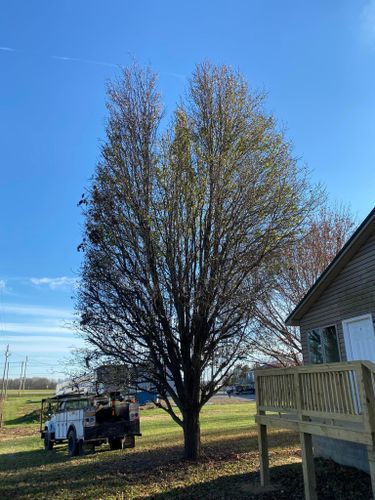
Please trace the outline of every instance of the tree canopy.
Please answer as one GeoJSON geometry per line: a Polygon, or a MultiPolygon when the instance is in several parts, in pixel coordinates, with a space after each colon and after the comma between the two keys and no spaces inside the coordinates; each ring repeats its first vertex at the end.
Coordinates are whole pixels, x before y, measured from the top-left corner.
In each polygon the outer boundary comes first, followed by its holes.
{"type": "Polygon", "coordinates": [[[306,172],[293,156],[291,146],[263,106],[264,95],[250,91],[243,77],[228,67],[205,63],[197,66],[189,81],[186,94],[175,110],[168,126],[162,127],[163,108],[153,72],[136,66],[124,70],[120,78],[109,85],[107,136],[91,185],[82,200],[85,218],[84,239],[79,248],[85,252],[81,283],[77,305],[82,336],[96,352],[132,366],[142,380],[152,382],[160,396],[160,405],[184,429],[185,457],[196,459],[200,451],[199,413],[202,407],[223,385],[236,363],[248,355],[248,327],[253,318],[257,300],[276,270],[278,261],[295,239],[315,205],[317,196],[309,186],[306,172]]]}
{"type": "Polygon", "coordinates": [[[353,231],[354,225],[354,219],[349,209],[343,206],[330,207],[326,201],[309,218],[304,231],[294,244],[288,248],[279,261],[279,270],[268,283],[256,305],[251,337],[252,355],[253,360],[285,366],[302,364],[302,347],[299,328],[285,326],[285,320],[341,249],[353,231]]]}

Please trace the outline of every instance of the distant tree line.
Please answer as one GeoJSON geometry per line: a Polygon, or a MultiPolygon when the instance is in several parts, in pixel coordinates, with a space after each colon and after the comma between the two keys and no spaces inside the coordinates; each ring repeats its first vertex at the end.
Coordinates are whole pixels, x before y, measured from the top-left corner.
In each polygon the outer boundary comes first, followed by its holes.
{"type": "MultiPolygon", "coordinates": [[[[46,377],[32,377],[30,378],[26,378],[25,385],[25,389],[55,389],[57,384],[56,380],[50,379],[46,377]]],[[[15,378],[13,379],[9,379],[8,384],[8,389],[19,389],[20,385],[20,378],[15,378]]]]}

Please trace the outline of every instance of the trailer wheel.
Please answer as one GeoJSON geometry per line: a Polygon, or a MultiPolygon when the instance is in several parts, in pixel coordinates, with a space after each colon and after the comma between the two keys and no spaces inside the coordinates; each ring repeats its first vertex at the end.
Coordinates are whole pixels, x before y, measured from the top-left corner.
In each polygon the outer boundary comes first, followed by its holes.
{"type": "Polygon", "coordinates": [[[117,450],[122,449],[122,438],[118,437],[119,438],[109,438],[108,440],[109,446],[111,450],[117,450]]]}
{"type": "Polygon", "coordinates": [[[80,444],[76,436],[76,431],[73,429],[71,429],[68,434],[68,454],[71,456],[75,456],[79,455],[80,449],[80,444]]]}
{"type": "Polygon", "coordinates": [[[44,448],[47,452],[48,449],[48,451],[53,449],[54,442],[52,441],[50,437],[50,433],[47,431],[45,431],[44,436],[44,448]]]}

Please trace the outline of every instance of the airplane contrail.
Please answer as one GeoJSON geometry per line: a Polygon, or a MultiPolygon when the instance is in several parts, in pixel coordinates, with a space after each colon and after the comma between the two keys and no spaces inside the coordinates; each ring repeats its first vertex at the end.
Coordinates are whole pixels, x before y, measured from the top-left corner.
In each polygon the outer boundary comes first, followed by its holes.
{"type": "MultiPolygon", "coordinates": [[[[66,56],[49,55],[31,54],[40,57],[44,57],[52,59],[64,61],[79,62],[88,64],[92,64],[108,66],[113,67],[119,67],[119,64],[112,63],[104,61],[100,61],[66,56]]],[[[24,53],[24,52],[11,47],[0,47],[0,51],[9,52],[20,52],[24,53]]]]}
{"type": "Polygon", "coordinates": [[[117,64],[107,62],[103,61],[90,60],[86,59],[77,58],[65,56],[58,56],[52,55],[54,56],[49,56],[55,59],[65,61],[81,62],[91,64],[103,65],[113,67],[119,67],[119,65],[117,64]]]}
{"type": "MultiPolygon", "coordinates": [[[[43,57],[56,60],[70,62],[75,62],[87,64],[91,64],[105,66],[115,68],[120,68],[122,64],[110,63],[112,62],[94,60],[67,56],[52,55],[32,53],[33,52],[27,52],[10,47],[0,47],[0,51],[9,52],[25,53],[31,55],[38,57],[43,57]]],[[[185,80],[186,76],[182,74],[171,72],[162,72],[159,74],[164,74],[180,80],[185,80]]],[[[129,51],[125,51],[126,55],[134,59],[134,55],[129,51]]]]}

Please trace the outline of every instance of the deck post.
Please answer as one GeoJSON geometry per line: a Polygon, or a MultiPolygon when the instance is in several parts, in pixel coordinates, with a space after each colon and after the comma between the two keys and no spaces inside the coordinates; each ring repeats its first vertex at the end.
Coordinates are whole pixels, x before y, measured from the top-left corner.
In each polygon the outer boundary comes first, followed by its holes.
{"type": "Polygon", "coordinates": [[[368,452],[368,456],[369,468],[371,480],[372,490],[373,496],[375,499],[375,447],[371,445],[367,447],[368,452]]]}
{"type": "MultiPolygon", "coordinates": [[[[302,462],[305,496],[305,500],[317,500],[315,468],[314,461],[312,441],[312,435],[304,432],[300,432],[300,436],[302,457],[302,462]]],[[[299,370],[297,368],[294,375],[294,381],[296,396],[297,412],[300,423],[308,419],[302,414],[303,406],[302,390],[300,382],[299,370]]]]}
{"type": "Polygon", "coordinates": [[[270,481],[269,466],[268,439],[267,432],[267,426],[262,424],[258,424],[258,444],[259,448],[260,468],[260,479],[262,487],[269,485],[270,481]]]}
{"type": "MultiPolygon", "coordinates": [[[[258,436],[259,462],[260,460],[260,481],[262,487],[269,485],[270,482],[269,465],[268,438],[267,433],[267,425],[261,424],[257,424],[258,436]]],[[[256,399],[257,415],[265,415],[265,411],[259,408],[263,403],[263,394],[260,386],[258,377],[256,372],[255,375],[255,392],[257,396],[256,399]]]]}
{"type": "Polygon", "coordinates": [[[261,484],[265,487],[269,482],[269,462],[267,432],[269,426],[292,429],[300,433],[304,487],[306,500],[317,500],[317,493],[312,441],[313,435],[348,441],[366,445],[372,486],[372,492],[375,500],[375,364],[367,361],[346,362],[289,368],[261,370],[256,370],[257,417],[260,463],[261,484]]]}
{"type": "MultiPolygon", "coordinates": [[[[362,395],[363,407],[362,409],[366,425],[374,440],[375,426],[375,402],[373,380],[373,374],[369,368],[362,364],[361,367],[361,377],[358,377],[362,384],[362,395]]],[[[375,499],[375,446],[373,441],[373,444],[367,446],[369,469],[371,481],[373,496],[375,499]]]]}
{"type": "Polygon", "coordinates": [[[305,499],[308,500],[317,500],[316,485],[316,481],[314,460],[312,442],[312,435],[310,434],[301,432],[300,434],[302,457],[302,462],[304,483],[305,499]]]}

